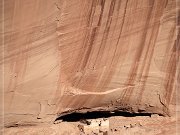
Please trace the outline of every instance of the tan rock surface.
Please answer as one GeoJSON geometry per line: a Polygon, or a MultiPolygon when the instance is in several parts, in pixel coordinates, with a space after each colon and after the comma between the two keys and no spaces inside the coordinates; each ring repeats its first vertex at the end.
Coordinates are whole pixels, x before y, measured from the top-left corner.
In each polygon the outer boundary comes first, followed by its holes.
{"type": "Polygon", "coordinates": [[[3,80],[3,84],[1,88],[1,97],[4,97],[4,101],[0,107],[2,111],[5,125],[13,125],[13,123],[35,122],[53,122],[58,116],[75,111],[83,112],[97,110],[119,110],[140,113],[138,112],[157,113],[167,115],[171,115],[168,109],[171,104],[176,105],[176,87],[179,81],[175,79],[179,76],[179,72],[177,65],[179,62],[176,56],[179,56],[179,37],[177,38],[176,20],[178,17],[176,11],[178,7],[175,0],[73,0],[33,0],[29,1],[23,0],[4,0],[4,18],[0,20],[4,25],[4,29],[1,34],[4,36],[4,45],[0,47],[3,55],[0,61],[3,80]]]}

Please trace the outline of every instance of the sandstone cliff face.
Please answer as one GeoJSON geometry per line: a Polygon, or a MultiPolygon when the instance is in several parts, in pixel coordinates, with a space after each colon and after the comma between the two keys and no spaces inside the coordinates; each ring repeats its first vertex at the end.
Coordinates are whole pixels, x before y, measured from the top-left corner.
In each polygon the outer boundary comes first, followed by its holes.
{"type": "Polygon", "coordinates": [[[103,111],[120,110],[118,111],[157,113],[165,115],[170,115],[168,108],[170,104],[175,104],[175,92],[177,81],[176,79],[179,74],[177,57],[179,54],[179,41],[177,37],[176,22],[177,17],[176,12],[176,0],[72,0],[33,0],[29,1],[21,0],[16,1],[12,0],[4,0],[4,20],[0,20],[4,25],[4,45],[1,50],[5,56],[1,59],[1,63],[4,79],[2,87],[4,96],[4,108],[0,107],[4,112],[5,123],[21,121],[53,121],[58,115],[62,115],[76,111],[81,112],[98,110],[103,111]]]}

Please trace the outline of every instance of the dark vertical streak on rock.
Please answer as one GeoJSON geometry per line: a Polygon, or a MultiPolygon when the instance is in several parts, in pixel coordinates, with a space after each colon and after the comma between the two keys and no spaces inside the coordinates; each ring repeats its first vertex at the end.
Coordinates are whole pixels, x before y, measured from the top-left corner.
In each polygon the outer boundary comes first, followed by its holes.
{"type": "MultiPolygon", "coordinates": [[[[171,51],[172,46],[168,45],[166,48],[166,50],[164,54],[165,54],[165,57],[166,58],[164,58],[162,63],[163,63],[161,67],[161,69],[166,70],[167,64],[168,64],[167,61],[167,59],[170,57],[166,56],[166,55],[169,51],[170,49],[171,51]]],[[[175,27],[171,29],[169,33],[168,44],[170,44],[175,40],[173,39],[176,29],[176,27],[175,27]]]]}
{"type": "Polygon", "coordinates": [[[97,29],[97,27],[96,27],[92,29],[92,32],[90,38],[90,42],[88,46],[88,48],[85,55],[82,67],[83,70],[87,65],[88,61],[90,57],[90,52],[91,54],[92,48],[94,46],[92,46],[94,42],[96,35],[97,31],[96,33],[97,29]]]}
{"type": "MultiPolygon", "coordinates": [[[[82,56],[84,56],[84,60],[83,58],[81,69],[84,69],[87,63],[87,58],[88,58],[92,48],[91,44],[88,44],[90,40],[91,43],[94,38],[94,29],[92,29],[91,34],[91,36],[89,36],[89,32],[90,33],[88,29],[88,34],[88,35],[85,40],[86,40],[84,44],[85,50],[85,54],[82,56]]],[[[96,2],[97,1],[93,0],[90,12],[88,19],[88,26],[87,26],[89,30],[90,29],[91,31],[93,19],[95,11],[96,3],[96,2]]]]}
{"type": "Polygon", "coordinates": [[[166,92],[165,97],[167,105],[169,105],[170,104],[174,88],[172,87],[175,86],[174,84],[176,77],[175,79],[176,74],[178,59],[179,61],[180,47],[180,41],[179,43],[180,36],[180,32],[178,32],[178,35],[176,40],[172,49],[172,53],[169,60],[167,68],[167,72],[164,83],[164,88],[165,86],[166,92]]]}
{"type": "MultiPolygon", "coordinates": [[[[112,78],[115,73],[115,70],[112,69],[115,68],[117,66],[118,62],[116,63],[114,63],[116,53],[117,53],[117,50],[121,36],[125,20],[126,13],[128,2],[128,0],[127,0],[125,6],[124,12],[122,20],[122,22],[118,37],[117,42],[115,46],[115,49],[113,55],[112,60],[109,66],[109,69],[107,77],[103,80],[106,80],[103,82],[103,86],[105,86],[109,84],[112,78]]],[[[118,51],[118,54],[121,54],[121,50],[119,53],[118,51]]],[[[117,5],[120,6],[120,5],[121,4],[117,5]]]]}
{"type": "Polygon", "coordinates": [[[151,34],[150,41],[153,40],[154,37],[154,41],[151,46],[149,42],[148,49],[146,51],[145,57],[143,61],[142,67],[140,71],[142,71],[143,72],[144,70],[144,75],[141,73],[138,81],[143,81],[144,84],[143,85],[140,91],[140,93],[137,99],[137,101],[138,105],[141,101],[143,94],[146,84],[146,83],[148,76],[149,71],[151,62],[153,55],[155,45],[159,30],[160,23],[159,25],[158,23],[158,26],[153,28],[153,30],[151,34]]]}
{"type": "MultiPolygon", "coordinates": [[[[84,52],[83,52],[77,57],[81,58],[80,61],[81,61],[78,69],[82,72],[84,72],[84,68],[86,67],[88,56],[89,58],[89,56],[92,48],[93,47],[88,44],[89,42],[89,40],[93,41],[91,40],[93,39],[89,39],[89,37],[94,38],[94,36],[92,36],[94,32],[93,33],[94,29],[92,31],[92,35],[91,33],[93,18],[95,10],[96,2],[97,2],[96,0],[92,0],[92,2],[90,6],[90,10],[89,14],[87,18],[87,28],[84,39],[83,44],[84,52]]],[[[77,78],[75,82],[74,81],[73,86],[76,86],[77,88],[77,84],[78,86],[83,77],[82,76],[78,78],[77,78]]]]}
{"type": "MultiPolygon", "coordinates": [[[[154,50],[156,43],[157,38],[159,33],[160,23],[159,21],[157,25],[155,24],[151,33],[150,42],[153,41],[153,42],[151,45],[149,42],[148,49],[146,51],[142,66],[140,70],[141,71],[145,74],[144,75],[142,74],[141,73],[138,79],[140,79],[137,81],[143,81],[144,84],[143,85],[140,91],[140,93],[137,99],[137,103],[139,104],[141,102],[143,94],[145,89],[146,83],[148,76],[149,71],[151,62],[152,60],[154,50]]],[[[165,2],[161,4],[165,6],[163,6],[156,12],[158,12],[157,15],[159,15],[161,17],[163,13],[164,8],[167,6],[167,1],[165,1],[165,2]]]]}
{"type": "Polygon", "coordinates": [[[104,10],[105,0],[101,0],[101,10],[99,19],[98,24],[98,26],[100,26],[102,21],[102,18],[104,10]]]}
{"type": "MultiPolygon", "coordinates": [[[[84,71],[87,65],[90,58],[90,53],[91,55],[93,45],[97,35],[99,28],[100,27],[96,27],[92,29],[91,34],[90,34],[89,30],[86,34],[87,36],[85,37],[84,48],[85,46],[85,51],[82,56],[84,56],[84,57],[81,62],[80,69],[82,71],[84,71]]],[[[95,10],[96,9],[92,7],[96,7],[97,3],[97,0],[96,2],[93,0],[89,16],[87,20],[88,20],[88,25],[87,27],[91,29],[94,15],[95,10]]],[[[104,10],[105,1],[103,0],[101,2],[101,11],[98,22],[98,25],[102,24],[101,23],[104,10]]],[[[77,81],[76,82],[76,87],[77,87],[82,79],[82,77],[77,81]]]]}
{"type": "MultiPolygon", "coordinates": [[[[85,50],[84,58],[82,62],[81,70],[83,70],[87,65],[87,63],[90,57],[90,55],[94,41],[95,40],[98,28],[96,27],[92,29],[91,35],[89,40],[86,40],[85,44],[87,47],[85,50]]],[[[93,7],[91,8],[90,16],[88,20],[90,22],[92,22],[88,24],[88,27],[91,27],[93,20],[93,18],[95,10],[93,10],[93,7]]],[[[98,23],[98,25],[100,25],[103,13],[104,7],[104,0],[103,0],[101,4],[103,5],[101,5],[102,7],[101,13],[98,23]]],[[[91,6],[93,6],[95,5],[96,7],[96,3],[91,6]]],[[[87,39],[89,37],[88,35],[87,39]]]]}
{"type": "Polygon", "coordinates": [[[122,21],[122,25],[121,26],[120,31],[116,45],[114,53],[111,64],[110,65],[111,67],[114,60],[115,54],[116,56],[117,49],[121,36],[124,24],[125,20],[126,13],[128,2],[128,0],[126,2],[125,9],[122,21]]]}
{"type": "MultiPolygon", "coordinates": [[[[150,0],[152,7],[153,8],[149,8],[148,14],[147,16],[145,25],[144,30],[142,34],[142,39],[138,49],[137,50],[134,62],[133,63],[128,76],[129,76],[127,80],[126,85],[133,85],[136,78],[138,69],[139,67],[139,63],[143,53],[144,49],[147,45],[145,44],[146,38],[148,32],[148,28],[150,21],[153,9],[154,3],[155,1],[153,0],[151,2],[150,0]]],[[[134,88],[130,88],[126,90],[125,91],[122,96],[122,100],[125,102],[128,102],[131,96],[133,89],[134,88]]]]}
{"type": "Polygon", "coordinates": [[[100,56],[99,55],[101,51],[103,54],[104,50],[107,40],[109,33],[109,31],[112,19],[111,17],[112,17],[114,10],[114,8],[116,0],[112,0],[110,5],[109,14],[108,12],[108,17],[105,28],[102,40],[97,54],[96,59],[94,63],[94,66],[97,62],[97,60],[100,56]]]}

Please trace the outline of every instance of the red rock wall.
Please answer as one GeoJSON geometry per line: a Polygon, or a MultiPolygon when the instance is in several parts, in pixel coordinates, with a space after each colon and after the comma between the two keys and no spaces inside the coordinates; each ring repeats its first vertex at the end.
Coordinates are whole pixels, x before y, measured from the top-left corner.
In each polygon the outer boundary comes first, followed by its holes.
{"type": "Polygon", "coordinates": [[[72,0],[58,0],[54,1],[50,0],[33,0],[29,1],[23,0],[6,0],[4,3],[4,47],[0,51],[5,53],[1,63],[4,67],[3,71],[4,75],[4,104],[5,122],[18,121],[37,121],[38,118],[44,121],[54,120],[57,115],[74,111],[113,110],[117,110],[133,112],[137,112],[159,113],[165,115],[169,115],[168,107],[175,98],[175,78],[178,74],[176,57],[179,52],[177,41],[176,18],[176,0],[72,0]]]}

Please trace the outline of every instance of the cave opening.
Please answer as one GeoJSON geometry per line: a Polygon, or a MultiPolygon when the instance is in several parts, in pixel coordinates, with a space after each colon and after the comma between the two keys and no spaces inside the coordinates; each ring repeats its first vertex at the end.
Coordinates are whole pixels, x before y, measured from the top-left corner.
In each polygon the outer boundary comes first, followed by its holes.
{"type": "Polygon", "coordinates": [[[150,113],[138,113],[122,112],[119,111],[115,112],[99,111],[93,111],[95,112],[90,112],[82,113],[74,112],[70,114],[68,114],[61,116],[57,117],[55,121],[59,121],[74,122],[80,121],[86,119],[86,120],[89,119],[107,118],[115,116],[131,117],[142,116],[147,116],[151,117],[152,114],[150,113]]]}

